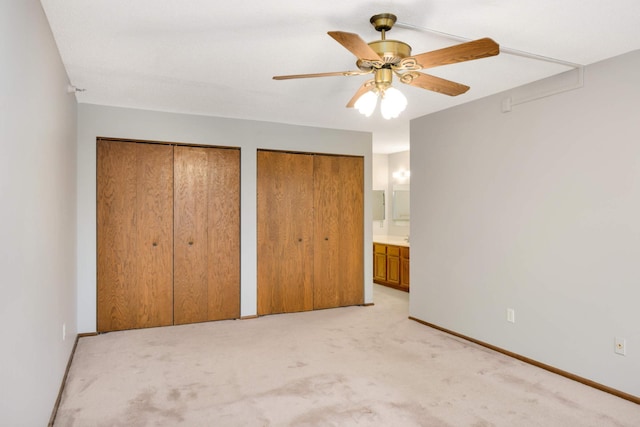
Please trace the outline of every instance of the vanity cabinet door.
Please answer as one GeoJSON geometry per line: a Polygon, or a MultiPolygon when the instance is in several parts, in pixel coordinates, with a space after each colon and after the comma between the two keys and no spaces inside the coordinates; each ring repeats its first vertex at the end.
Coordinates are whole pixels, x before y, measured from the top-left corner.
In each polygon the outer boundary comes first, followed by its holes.
{"type": "Polygon", "coordinates": [[[385,282],[387,277],[386,254],[386,245],[378,244],[374,244],[374,281],[378,281],[385,282]]]}
{"type": "Polygon", "coordinates": [[[403,247],[401,249],[400,266],[401,270],[400,279],[400,284],[403,289],[409,290],[410,274],[410,249],[403,247]]]}
{"type": "Polygon", "coordinates": [[[387,246],[387,282],[393,285],[400,285],[400,248],[396,246],[387,246]]]}

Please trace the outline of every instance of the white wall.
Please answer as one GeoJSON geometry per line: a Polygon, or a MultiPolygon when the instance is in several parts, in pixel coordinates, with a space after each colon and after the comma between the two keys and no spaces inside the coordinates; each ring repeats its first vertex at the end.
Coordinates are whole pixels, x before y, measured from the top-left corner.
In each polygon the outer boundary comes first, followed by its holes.
{"type": "MultiPolygon", "coordinates": [[[[243,120],[158,112],[81,104],[78,113],[78,322],[81,332],[96,331],[96,140],[98,136],[212,145],[241,147],[241,316],[256,315],[257,260],[256,245],[256,163],[257,149],[274,149],[364,156],[365,170],[364,182],[365,206],[371,206],[371,133],[344,131],[243,120]]],[[[370,227],[364,227],[364,272],[372,271],[372,240],[370,227]]],[[[365,302],[372,302],[372,284],[370,274],[365,274],[365,302]]],[[[365,209],[365,224],[371,224],[371,209],[365,209]]]]}
{"type": "Polygon", "coordinates": [[[533,90],[527,86],[511,93],[493,96],[412,121],[411,127],[412,198],[411,202],[412,246],[410,315],[412,316],[640,397],[640,148],[639,83],[640,51],[586,67],[584,88],[518,106],[510,113],[501,113],[502,98],[533,90]],[[614,355],[614,336],[627,338],[627,356],[614,355]],[[515,308],[515,324],[506,322],[506,308],[515,308]]]}
{"type": "Polygon", "coordinates": [[[0,309],[0,426],[46,426],[51,414],[76,334],[75,279],[75,204],[76,98],[66,92],[68,80],[40,3],[35,0],[11,0],[0,2],[0,142],[2,150],[0,157],[0,309]],[[62,323],[66,323],[66,341],[62,340],[62,323]]]}

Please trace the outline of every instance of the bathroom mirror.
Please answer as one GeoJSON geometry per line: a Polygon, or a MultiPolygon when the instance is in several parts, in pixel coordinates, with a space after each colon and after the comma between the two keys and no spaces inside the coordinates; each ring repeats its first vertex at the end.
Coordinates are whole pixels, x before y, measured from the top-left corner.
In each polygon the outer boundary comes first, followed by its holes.
{"type": "Polygon", "coordinates": [[[393,203],[392,216],[393,220],[400,221],[408,221],[410,218],[410,196],[409,185],[393,185],[393,203]]]}
{"type": "Polygon", "coordinates": [[[383,221],[385,218],[385,195],[384,190],[373,190],[373,221],[383,221]]]}

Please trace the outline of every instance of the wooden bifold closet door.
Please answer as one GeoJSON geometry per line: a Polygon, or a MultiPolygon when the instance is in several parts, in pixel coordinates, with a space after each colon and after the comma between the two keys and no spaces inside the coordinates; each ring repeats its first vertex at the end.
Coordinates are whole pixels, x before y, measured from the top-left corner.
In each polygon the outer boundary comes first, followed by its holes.
{"type": "Polygon", "coordinates": [[[258,315],[301,311],[358,304],[363,304],[364,269],[363,264],[363,157],[357,157],[263,151],[258,151],[257,166],[258,174],[258,315]]]}
{"type": "Polygon", "coordinates": [[[239,317],[239,150],[208,147],[192,147],[107,140],[99,139],[97,145],[97,228],[98,232],[97,325],[100,332],[168,325],[239,317]]]}

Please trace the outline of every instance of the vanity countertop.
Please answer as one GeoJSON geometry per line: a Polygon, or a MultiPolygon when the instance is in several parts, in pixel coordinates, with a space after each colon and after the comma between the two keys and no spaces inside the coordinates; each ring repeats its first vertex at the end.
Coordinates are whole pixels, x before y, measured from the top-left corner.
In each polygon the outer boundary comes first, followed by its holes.
{"type": "Polygon", "coordinates": [[[410,247],[410,244],[406,237],[402,236],[378,235],[373,235],[373,242],[376,243],[399,246],[410,247]]]}

